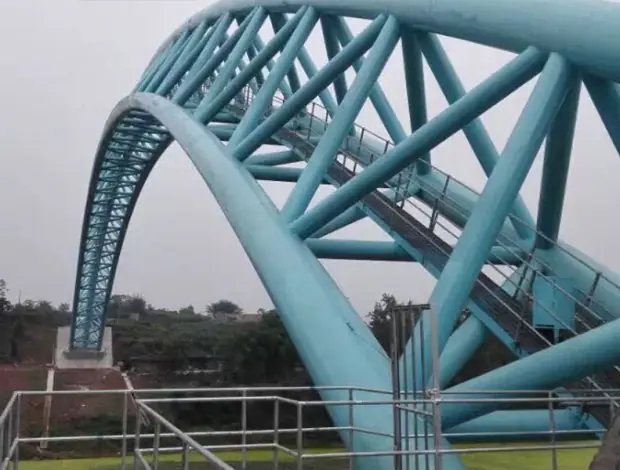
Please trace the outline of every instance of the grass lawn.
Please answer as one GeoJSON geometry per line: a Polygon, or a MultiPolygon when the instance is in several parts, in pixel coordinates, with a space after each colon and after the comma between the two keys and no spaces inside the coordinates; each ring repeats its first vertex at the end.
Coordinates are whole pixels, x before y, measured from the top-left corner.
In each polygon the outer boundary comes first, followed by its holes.
{"type": "MultiPolygon", "coordinates": [[[[548,470],[551,466],[551,453],[547,451],[533,451],[499,452],[463,454],[462,459],[469,470],[548,470]]],[[[119,468],[120,458],[101,458],[99,459],[81,459],[50,461],[25,461],[20,464],[20,470],[115,470],[119,468]]],[[[587,468],[595,453],[595,449],[558,450],[558,468],[565,470],[583,470],[587,468]]],[[[253,450],[247,452],[248,463],[247,470],[271,470],[273,455],[271,450],[253,450]]],[[[333,470],[348,470],[348,462],[341,460],[316,460],[305,463],[304,468],[310,469],[333,470]]],[[[159,470],[171,470],[179,468],[180,456],[176,455],[162,455],[160,461],[159,470]]],[[[220,458],[235,467],[240,469],[241,455],[240,451],[216,453],[220,458]]],[[[295,467],[293,459],[280,453],[280,469],[285,470],[293,470],[295,467]]],[[[192,454],[190,470],[208,469],[201,457],[192,454]]],[[[336,451],[330,450],[315,449],[316,453],[336,451]]],[[[457,448],[472,448],[475,446],[457,446],[457,448]]],[[[494,446],[500,450],[502,446],[494,446]]]]}

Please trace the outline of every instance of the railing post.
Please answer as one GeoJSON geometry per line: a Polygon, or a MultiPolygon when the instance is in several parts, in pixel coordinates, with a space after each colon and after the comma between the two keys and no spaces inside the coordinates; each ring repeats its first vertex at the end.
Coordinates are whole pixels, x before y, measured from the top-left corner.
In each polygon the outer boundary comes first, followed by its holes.
{"type": "Polygon", "coordinates": [[[310,115],[309,121],[308,130],[307,140],[309,140],[311,135],[312,130],[312,126],[315,110],[315,103],[313,102],[311,106],[310,115]]]}
{"type": "Polygon", "coordinates": [[[181,466],[182,470],[188,470],[189,468],[189,447],[187,443],[183,443],[182,459],[182,463],[181,466]]]}
{"type": "Polygon", "coordinates": [[[362,126],[359,139],[358,152],[358,157],[359,157],[363,143],[365,128],[363,127],[362,126]]]}
{"type": "Polygon", "coordinates": [[[442,451],[441,428],[440,399],[440,390],[435,388],[430,391],[430,393],[432,404],[433,426],[433,436],[434,458],[434,470],[442,470],[442,451]]]}
{"type": "MultiPolygon", "coordinates": [[[[128,393],[126,390],[123,395],[123,404],[122,427],[122,436],[121,463],[121,470],[126,470],[127,464],[127,442],[128,420],[128,393]]],[[[138,412],[136,414],[136,419],[139,420],[138,412]]]]}
{"type": "Polygon", "coordinates": [[[4,461],[5,441],[5,421],[1,421],[3,422],[0,422],[0,466],[3,461],[4,461]]]}
{"type": "Polygon", "coordinates": [[[242,428],[241,443],[242,447],[241,451],[242,457],[242,470],[246,470],[247,466],[247,434],[246,436],[247,428],[247,389],[243,389],[242,394],[241,424],[242,428]]]}
{"type": "Polygon", "coordinates": [[[556,441],[556,429],[553,402],[552,394],[551,390],[548,394],[548,404],[550,424],[550,429],[551,433],[550,440],[551,438],[552,456],[552,470],[557,470],[558,468],[557,456],[556,441]]]}
{"type": "Polygon", "coordinates": [[[273,462],[273,470],[278,470],[279,462],[279,432],[280,410],[280,402],[279,397],[276,397],[274,401],[274,439],[273,462]]]}
{"type": "Polygon", "coordinates": [[[297,428],[296,445],[297,449],[296,464],[296,470],[303,470],[303,406],[301,402],[298,402],[297,407],[297,428]]]}
{"type": "MultiPolygon", "coordinates": [[[[355,451],[354,440],[355,436],[354,425],[354,410],[353,406],[354,394],[354,388],[348,388],[349,414],[349,452],[354,453],[355,451]]],[[[352,454],[349,458],[349,470],[353,470],[355,458],[352,454]]]]}
{"type": "Polygon", "coordinates": [[[439,215],[439,205],[440,201],[443,201],[447,191],[450,180],[450,175],[448,175],[442,191],[439,197],[435,198],[435,200],[431,217],[431,221],[429,227],[430,230],[433,231],[437,222],[437,219],[439,215]]]}
{"type": "Polygon", "coordinates": [[[19,448],[20,435],[21,415],[21,393],[18,392],[14,406],[16,415],[15,420],[15,438],[16,444],[14,456],[14,462],[13,466],[14,470],[18,470],[19,464],[20,455],[19,448]]]}
{"type": "Polygon", "coordinates": [[[159,462],[159,456],[160,438],[161,426],[159,421],[156,421],[154,432],[153,447],[152,466],[153,470],[157,470],[159,462]]]}
{"type": "Polygon", "coordinates": [[[136,427],[134,441],[134,445],[133,454],[134,454],[133,461],[133,469],[138,470],[138,459],[137,457],[140,452],[140,443],[141,423],[140,414],[142,411],[140,403],[136,400],[136,427]]]}
{"type": "Polygon", "coordinates": [[[8,415],[7,436],[7,440],[6,451],[7,459],[10,459],[10,454],[12,445],[13,431],[13,414],[12,410],[9,410],[8,415]]]}
{"type": "Polygon", "coordinates": [[[599,271],[597,272],[596,273],[595,278],[593,282],[584,304],[588,308],[590,304],[593,296],[600,280],[601,276],[601,272],[599,271]]]}
{"type": "Polygon", "coordinates": [[[324,108],[325,112],[325,122],[324,131],[326,131],[328,127],[329,123],[329,113],[327,109],[328,108],[324,108]]]}

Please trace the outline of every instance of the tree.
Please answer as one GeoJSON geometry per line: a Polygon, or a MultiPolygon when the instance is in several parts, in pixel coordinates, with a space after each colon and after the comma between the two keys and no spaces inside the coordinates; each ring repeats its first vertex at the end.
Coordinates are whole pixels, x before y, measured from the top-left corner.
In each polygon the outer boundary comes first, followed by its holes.
{"type": "MultiPolygon", "coordinates": [[[[301,361],[293,344],[289,338],[276,311],[270,311],[261,315],[260,322],[249,324],[239,324],[229,325],[233,328],[230,336],[218,335],[218,337],[225,338],[220,344],[218,355],[225,359],[223,370],[226,380],[238,385],[265,384],[270,383],[284,385],[291,385],[303,370],[301,361]]],[[[303,378],[307,377],[304,371],[303,378]]]]}
{"type": "Polygon", "coordinates": [[[70,305],[67,303],[61,303],[58,308],[59,311],[63,313],[68,313],[70,310],[70,305]]]}
{"type": "Polygon", "coordinates": [[[147,304],[144,298],[138,295],[131,297],[128,304],[129,312],[130,313],[144,314],[147,309],[147,304]]]}
{"type": "Polygon", "coordinates": [[[242,314],[242,309],[238,305],[231,301],[222,299],[207,305],[206,310],[207,313],[214,317],[221,316],[234,316],[242,314]]]}
{"type": "Polygon", "coordinates": [[[35,309],[43,313],[47,314],[53,312],[54,309],[52,303],[46,300],[35,301],[35,309]]]}
{"type": "Polygon", "coordinates": [[[6,281],[4,279],[0,279],[0,314],[8,312],[13,308],[10,302],[7,298],[8,293],[8,289],[6,281]]]}
{"type": "Polygon", "coordinates": [[[181,315],[194,315],[196,314],[195,309],[193,306],[194,305],[188,305],[188,306],[181,308],[178,313],[181,315]]]}

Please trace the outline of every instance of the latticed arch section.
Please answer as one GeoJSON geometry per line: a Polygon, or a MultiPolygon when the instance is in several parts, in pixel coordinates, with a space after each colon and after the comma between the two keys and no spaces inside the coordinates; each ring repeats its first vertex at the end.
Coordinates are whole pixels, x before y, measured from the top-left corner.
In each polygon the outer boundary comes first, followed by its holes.
{"type": "MultiPolygon", "coordinates": [[[[141,189],[160,156],[175,138],[183,146],[220,203],[265,285],[317,385],[351,385],[382,390],[391,384],[388,358],[317,260],[323,258],[411,261],[419,263],[438,280],[423,318],[436,320],[439,369],[433,369],[430,321],[419,322],[415,335],[425,340],[408,344],[407,354],[414,358],[415,372],[401,370],[403,384],[413,392],[434,384],[444,389],[489,333],[498,337],[519,360],[447,390],[462,393],[477,389],[527,390],[558,387],[558,394],[569,394],[564,387],[599,391],[617,382],[620,353],[615,346],[620,286],[617,275],[588,259],[558,239],[577,110],[582,87],[590,94],[616,148],[620,150],[620,96],[617,83],[620,66],[609,38],[618,38],[619,6],[577,1],[555,16],[556,3],[537,0],[515,2],[382,2],[380,6],[358,1],[304,3],[296,1],[234,1],[217,3],[189,20],[157,51],[135,89],[110,118],[95,159],[84,218],[76,284],[71,341],[72,349],[100,349],[106,309],[127,227],[141,189]],[[438,33],[513,51],[515,58],[467,92],[443,49],[438,33]],[[462,130],[488,179],[480,195],[432,165],[432,152],[437,146],[462,130]],[[535,85],[502,152],[495,147],[479,117],[529,81],[535,85]],[[399,50],[403,57],[408,123],[399,120],[379,81],[389,58],[399,50]],[[534,219],[518,195],[536,155],[544,147],[544,165],[538,213],[534,219]],[[325,239],[328,234],[364,218],[372,219],[394,242],[325,239]],[[423,67],[426,61],[449,105],[434,117],[427,116],[423,67]],[[256,180],[288,181],[295,184],[282,210],[277,210],[256,180]],[[383,138],[355,123],[365,103],[371,104],[386,131],[383,138]],[[578,27],[586,10],[605,39],[556,33],[578,27]],[[328,62],[318,68],[306,48],[318,33],[328,62]],[[336,187],[332,194],[310,206],[321,183],[336,187]],[[354,36],[346,17],[363,18],[368,24],[354,36]],[[321,314],[311,308],[309,294],[321,301],[321,314]],[[280,145],[281,150],[260,153],[264,145],[280,145]],[[294,162],[306,163],[303,168],[286,166],[294,162]],[[262,230],[255,217],[265,217],[262,230]]],[[[496,410],[497,404],[444,405],[443,424],[449,428],[496,410]]],[[[360,416],[369,427],[388,428],[392,423],[389,410],[381,409],[360,416]]],[[[579,416],[582,422],[595,427],[609,423],[609,410],[579,416]]],[[[381,450],[389,446],[386,440],[365,438],[356,441],[357,448],[381,450]]],[[[345,418],[332,410],[336,423],[345,418]]]]}

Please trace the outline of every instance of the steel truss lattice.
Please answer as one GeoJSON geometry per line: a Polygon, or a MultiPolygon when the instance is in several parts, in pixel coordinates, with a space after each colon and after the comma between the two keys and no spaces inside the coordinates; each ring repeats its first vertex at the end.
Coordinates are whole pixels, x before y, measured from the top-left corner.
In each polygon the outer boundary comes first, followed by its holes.
{"type": "MultiPolygon", "coordinates": [[[[615,146],[620,152],[620,62],[618,58],[620,7],[611,3],[574,0],[559,5],[549,0],[490,2],[480,0],[384,1],[232,0],[218,3],[197,14],[174,33],[157,52],[132,93],[119,103],[108,120],[95,160],[84,217],[74,303],[71,343],[72,349],[100,349],[106,309],[126,231],[139,194],[158,159],[174,139],[185,150],[216,198],[266,287],[317,386],[341,384],[372,389],[388,389],[391,379],[389,360],[363,322],[316,258],[418,261],[438,280],[424,317],[437,317],[441,387],[445,387],[490,333],[498,337],[519,360],[454,387],[452,391],[549,389],[571,384],[571,389],[611,388],[619,374],[617,341],[620,289],[617,275],[587,259],[558,238],[580,90],[587,89],[615,146]],[[466,92],[439,41],[437,33],[516,52],[515,58],[471,90],[466,92]],[[462,130],[489,179],[480,195],[431,165],[431,150],[462,130]],[[497,151],[478,117],[533,78],[536,84],[502,153],[497,151]],[[401,124],[377,81],[397,47],[402,50],[410,123],[401,124]],[[544,164],[538,215],[535,221],[519,197],[520,188],[544,140],[544,164]],[[394,239],[394,243],[325,239],[326,235],[368,216],[394,239]],[[427,119],[422,61],[427,63],[450,104],[442,113],[427,119]],[[296,183],[282,211],[277,211],[256,180],[288,181],[296,183]],[[370,101],[390,137],[386,141],[354,123],[365,102],[370,101]],[[329,62],[318,69],[305,46],[315,28],[321,32],[329,62]],[[332,184],[337,190],[309,209],[310,202],[320,184],[332,184]],[[347,25],[346,17],[368,19],[366,28],[354,37],[347,25]],[[482,269],[500,264],[505,277],[498,283],[482,269]],[[265,143],[285,147],[279,152],[256,154],[265,143]],[[299,161],[308,163],[302,170],[281,165],[299,161]],[[270,26],[274,34],[264,43],[260,33],[270,26]],[[583,18],[594,20],[592,31],[583,30],[583,18]],[[344,76],[354,70],[354,81],[344,76]]],[[[427,341],[407,345],[418,367],[404,379],[409,390],[419,389],[431,380],[430,322],[420,322],[416,334],[427,341]]],[[[493,404],[442,404],[442,425],[451,427],[494,411],[493,404]]],[[[390,410],[379,407],[356,415],[365,428],[380,430],[391,426],[390,410]]],[[[606,426],[609,412],[573,410],[580,425],[606,426]]],[[[376,451],[393,445],[379,436],[357,440],[356,448],[376,451]]],[[[346,419],[338,409],[330,410],[336,424],[346,419]]],[[[451,468],[461,468],[456,457],[445,462],[451,468]]],[[[373,468],[388,468],[390,463],[379,459],[373,468]]]]}

